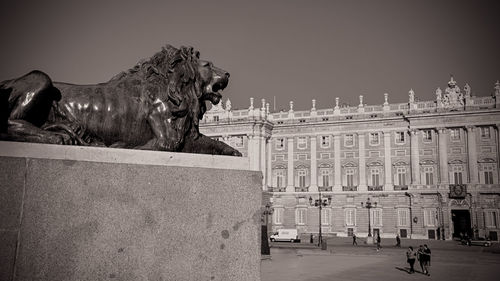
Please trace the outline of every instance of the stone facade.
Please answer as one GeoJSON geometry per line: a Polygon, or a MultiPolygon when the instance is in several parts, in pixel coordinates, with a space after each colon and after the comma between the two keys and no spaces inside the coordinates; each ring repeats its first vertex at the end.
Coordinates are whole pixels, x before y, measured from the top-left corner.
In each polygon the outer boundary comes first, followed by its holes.
{"type": "Polygon", "coordinates": [[[320,221],[323,235],[351,236],[353,232],[360,237],[368,235],[369,219],[371,229],[382,237],[395,237],[396,233],[402,237],[439,239],[450,239],[463,233],[475,236],[497,239],[499,228],[500,188],[500,170],[498,165],[500,158],[500,82],[495,83],[493,96],[472,96],[468,83],[462,91],[452,77],[444,91],[438,87],[434,101],[418,101],[412,89],[407,103],[392,104],[388,102],[388,94],[384,94],[384,103],[380,105],[365,105],[361,96],[357,107],[340,106],[338,97],[333,108],[317,109],[315,99],[310,110],[295,111],[291,101],[289,111],[270,113],[268,104],[263,99],[261,107],[255,107],[251,97],[249,109],[233,110],[229,101],[208,111],[200,124],[202,133],[228,143],[250,158],[252,168],[263,172],[263,191],[270,191],[274,210],[271,228],[297,228],[303,235],[318,233],[320,221]],[[319,208],[312,203],[319,197],[326,202],[319,217],[319,208]],[[371,200],[373,208],[366,208],[367,197],[371,200]]]}

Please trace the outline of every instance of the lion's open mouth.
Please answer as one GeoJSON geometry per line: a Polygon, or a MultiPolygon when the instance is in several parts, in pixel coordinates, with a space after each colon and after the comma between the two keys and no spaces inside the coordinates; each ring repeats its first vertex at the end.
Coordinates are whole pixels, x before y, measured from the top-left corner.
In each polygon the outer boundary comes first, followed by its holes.
{"type": "Polygon", "coordinates": [[[228,84],[228,79],[226,78],[222,78],[218,80],[214,83],[208,86],[206,90],[207,90],[206,96],[209,101],[214,105],[218,104],[222,98],[222,96],[220,92],[226,88],[228,84]]]}

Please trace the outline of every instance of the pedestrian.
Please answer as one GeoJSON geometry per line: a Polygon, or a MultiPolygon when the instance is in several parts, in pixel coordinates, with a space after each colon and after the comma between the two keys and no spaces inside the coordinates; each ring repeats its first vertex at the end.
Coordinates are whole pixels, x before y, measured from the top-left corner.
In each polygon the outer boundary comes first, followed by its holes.
{"type": "Polygon", "coordinates": [[[358,245],[356,239],[357,238],[355,234],[353,232],[353,237],[352,238],[353,240],[352,245],[358,245]]]}
{"type": "Polygon", "coordinates": [[[426,274],[430,277],[429,268],[431,264],[431,252],[430,248],[428,248],[427,244],[424,244],[424,249],[423,251],[425,255],[426,265],[426,274]]]}
{"type": "Polygon", "coordinates": [[[379,251],[380,247],[381,239],[379,234],[377,233],[376,243],[377,247],[377,251],[379,251]]]}
{"type": "Polygon", "coordinates": [[[427,256],[423,245],[420,245],[418,250],[417,251],[417,258],[419,262],[420,266],[422,270],[422,273],[427,275],[428,274],[427,265],[427,256]]]}
{"type": "Polygon", "coordinates": [[[396,238],[396,247],[401,247],[401,241],[399,236],[397,233],[396,238]]]}
{"type": "Polygon", "coordinates": [[[409,274],[415,273],[414,266],[415,261],[416,257],[416,254],[412,246],[410,246],[409,245],[408,250],[406,253],[407,259],[407,263],[409,263],[410,267],[409,274]]]}

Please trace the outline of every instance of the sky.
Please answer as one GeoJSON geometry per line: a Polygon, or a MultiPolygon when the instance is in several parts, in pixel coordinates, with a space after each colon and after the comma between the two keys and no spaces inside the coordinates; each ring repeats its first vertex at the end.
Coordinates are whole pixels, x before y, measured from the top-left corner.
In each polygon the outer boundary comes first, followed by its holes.
{"type": "Polygon", "coordinates": [[[214,1],[94,0],[75,1],[63,0],[1,0],[0,5],[0,33],[2,37],[0,47],[0,81],[17,77],[35,69],[44,71],[55,81],[83,84],[93,84],[107,81],[116,74],[132,67],[140,60],[151,56],[167,44],[175,46],[191,46],[200,51],[202,59],[211,61],[231,74],[229,85],[223,92],[224,99],[230,97],[233,108],[248,108],[250,97],[254,97],[256,107],[264,97],[271,104],[271,108],[289,110],[289,101],[294,100],[294,110],[306,110],[311,108],[311,99],[317,99],[317,108],[332,108],[335,104],[335,97],[339,97],[341,104],[357,105],[362,94],[366,104],[383,104],[383,94],[388,93],[390,103],[408,102],[408,90],[413,89],[418,100],[434,100],[437,86],[444,90],[452,74],[462,89],[466,82],[471,86],[473,95],[484,96],[493,94],[494,83],[500,78],[500,1],[398,0],[302,1],[292,0],[214,1]]]}

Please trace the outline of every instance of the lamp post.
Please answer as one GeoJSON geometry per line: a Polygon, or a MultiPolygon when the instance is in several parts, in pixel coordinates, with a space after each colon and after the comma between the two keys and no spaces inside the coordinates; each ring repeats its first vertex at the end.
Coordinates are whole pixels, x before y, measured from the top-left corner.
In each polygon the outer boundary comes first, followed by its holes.
{"type": "Polygon", "coordinates": [[[322,246],[322,249],[326,250],[326,243],[323,247],[322,240],[322,221],[321,216],[322,212],[322,208],[331,205],[332,198],[330,196],[326,199],[322,199],[321,190],[319,193],[319,198],[315,200],[312,199],[312,197],[309,197],[309,202],[310,206],[320,207],[319,208],[319,230],[318,247],[322,246]]]}
{"type": "Polygon", "coordinates": [[[264,255],[270,255],[270,249],[268,241],[268,216],[272,214],[273,213],[272,202],[268,202],[264,207],[265,207],[262,213],[263,216],[265,216],[265,224],[266,225],[262,226],[261,233],[261,254],[264,255]]]}
{"type": "Polygon", "coordinates": [[[366,202],[361,202],[361,206],[368,209],[368,231],[367,244],[373,244],[373,240],[371,232],[371,224],[370,209],[377,206],[377,202],[372,203],[370,199],[369,197],[366,202]]]}
{"type": "Polygon", "coordinates": [[[413,223],[412,219],[413,221],[412,212],[412,199],[413,195],[407,192],[405,192],[405,196],[409,197],[409,204],[410,220],[410,240],[412,237],[413,229],[412,225],[413,223]]]}
{"type": "Polygon", "coordinates": [[[265,206],[265,211],[264,209],[263,214],[265,217],[265,223],[266,229],[268,226],[268,216],[273,214],[274,209],[270,206],[272,206],[272,204],[271,202],[267,202],[265,206]]]}

